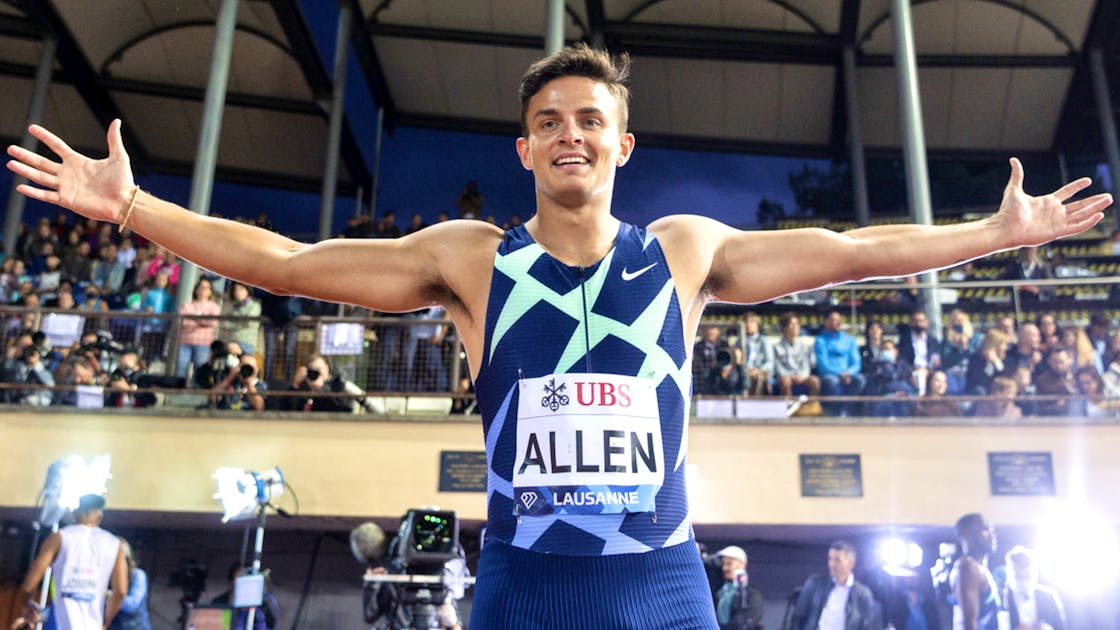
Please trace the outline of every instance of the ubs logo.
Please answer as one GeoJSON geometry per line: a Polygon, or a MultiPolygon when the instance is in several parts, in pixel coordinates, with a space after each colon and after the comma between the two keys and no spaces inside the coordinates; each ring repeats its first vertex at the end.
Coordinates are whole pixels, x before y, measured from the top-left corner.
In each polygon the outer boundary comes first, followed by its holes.
{"type": "Polygon", "coordinates": [[[558,410],[561,406],[567,406],[570,401],[569,396],[563,392],[566,388],[566,384],[562,383],[558,386],[556,386],[554,377],[544,387],[544,395],[541,401],[541,406],[549,409],[554,412],[558,410]]]}

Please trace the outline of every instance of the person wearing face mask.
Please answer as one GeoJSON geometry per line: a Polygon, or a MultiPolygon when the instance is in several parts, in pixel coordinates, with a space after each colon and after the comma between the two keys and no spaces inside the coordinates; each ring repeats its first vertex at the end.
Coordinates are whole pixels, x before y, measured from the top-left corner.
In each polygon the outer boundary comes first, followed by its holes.
{"type": "Polygon", "coordinates": [[[1004,600],[1008,609],[1012,630],[1066,630],[1066,618],[1061,598],[1056,590],[1038,583],[1038,573],[1033,550],[1017,545],[1006,554],[1007,584],[1004,593],[1004,600]]]}
{"type": "Polygon", "coordinates": [[[257,299],[253,298],[247,285],[235,282],[231,284],[230,294],[223,305],[221,313],[223,318],[219,334],[221,338],[238,343],[244,354],[254,354],[258,341],[260,324],[261,306],[257,299]]]}
{"type": "MultiPolygon", "coordinates": [[[[891,340],[883,340],[880,345],[878,356],[873,363],[864,393],[870,396],[880,396],[909,397],[915,393],[915,389],[911,383],[911,366],[899,357],[898,350],[891,340]]],[[[870,414],[877,416],[889,416],[910,415],[911,404],[895,401],[877,401],[870,404],[870,414]]]]}

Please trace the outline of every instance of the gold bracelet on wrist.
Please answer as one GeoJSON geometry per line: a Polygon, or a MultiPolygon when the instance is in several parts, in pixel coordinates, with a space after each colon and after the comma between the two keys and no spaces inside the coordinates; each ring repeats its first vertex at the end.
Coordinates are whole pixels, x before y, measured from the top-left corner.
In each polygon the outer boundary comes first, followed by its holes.
{"type": "Polygon", "coordinates": [[[135,206],[140,189],[139,185],[135,185],[133,190],[130,202],[123,219],[118,226],[118,233],[123,233],[127,222],[131,215],[135,206]]]}

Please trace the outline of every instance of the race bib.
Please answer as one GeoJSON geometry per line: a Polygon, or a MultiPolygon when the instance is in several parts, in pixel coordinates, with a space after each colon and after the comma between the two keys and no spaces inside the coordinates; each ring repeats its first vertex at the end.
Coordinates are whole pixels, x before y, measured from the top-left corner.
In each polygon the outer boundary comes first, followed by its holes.
{"type": "Polygon", "coordinates": [[[517,452],[513,473],[514,498],[520,515],[633,513],[654,511],[654,498],[664,480],[664,465],[660,418],[653,380],[612,374],[558,374],[519,381],[517,452]]]}

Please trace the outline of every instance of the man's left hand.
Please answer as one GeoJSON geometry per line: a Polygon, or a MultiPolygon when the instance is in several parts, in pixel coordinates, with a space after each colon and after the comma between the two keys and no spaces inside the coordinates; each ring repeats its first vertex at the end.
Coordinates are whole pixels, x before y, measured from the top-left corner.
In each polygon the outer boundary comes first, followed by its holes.
{"type": "Polygon", "coordinates": [[[1049,241],[1082,232],[1092,227],[1104,217],[1102,211],[1112,203],[1112,197],[1108,192],[1066,203],[1069,199],[1093,183],[1089,178],[1082,178],[1066,184],[1050,194],[1034,197],[1023,190],[1024,173],[1022,163],[1016,158],[1010,158],[1011,174],[996,219],[1002,222],[1013,247],[1040,245],[1049,241]]]}

